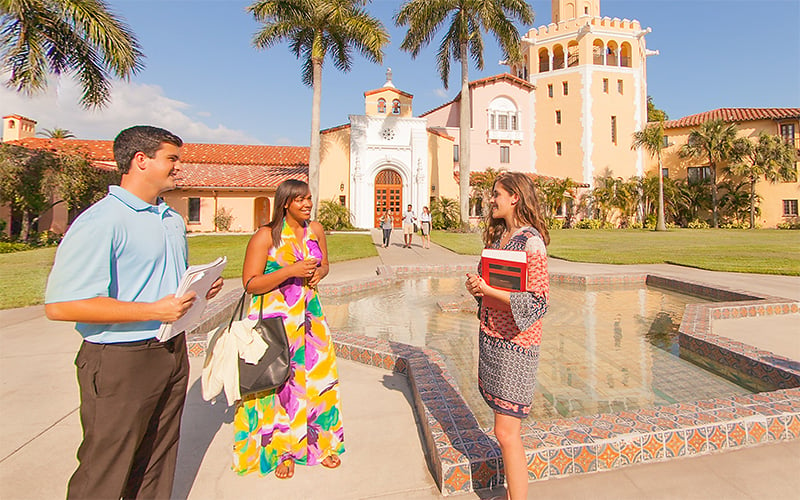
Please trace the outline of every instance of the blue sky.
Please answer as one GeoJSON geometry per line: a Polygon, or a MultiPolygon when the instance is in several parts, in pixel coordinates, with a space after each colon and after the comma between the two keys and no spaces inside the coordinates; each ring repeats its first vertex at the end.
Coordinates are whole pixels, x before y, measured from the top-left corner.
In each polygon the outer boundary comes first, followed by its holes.
{"type": "MultiPolygon", "coordinates": [[[[145,69],[128,81],[115,83],[112,105],[101,111],[83,111],[77,105],[79,92],[71,78],[51,79],[48,93],[31,99],[0,87],[0,115],[21,114],[37,121],[37,130],[56,127],[69,129],[81,139],[111,139],[125,126],[147,123],[169,128],[190,142],[209,142],[296,145],[309,144],[311,89],[300,81],[300,64],[283,44],[265,51],[252,48],[251,39],[259,25],[244,11],[250,0],[109,0],[110,7],[133,28],[146,54],[145,69]]],[[[721,107],[800,107],[800,0],[601,0],[601,16],[638,19],[643,27],[653,28],[647,39],[647,47],[661,53],[648,59],[648,93],[673,119],[721,107]]],[[[458,93],[459,68],[455,65],[447,91],[436,72],[434,57],[439,37],[414,60],[398,48],[404,36],[404,29],[393,26],[392,17],[402,3],[398,0],[374,0],[368,9],[386,25],[391,37],[382,66],[374,65],[355,55],[352,72],[341,73],[328,63],[323,70],[322,128],[348,123],[348,114],[363,114],[363,92],[383,86],[387,66],[392,68],[396,87],[413,94],[415,116],[452,99],[458,93]]],[[[484,70],[470,66],[470,80],[504,72],[508,69],[498,64],[501,55],[493,39],[487,37],[484,70]]],[[[535,0],[530,2],[536,13],[535,27],[550,23],[550,0],[535,0]]]]}

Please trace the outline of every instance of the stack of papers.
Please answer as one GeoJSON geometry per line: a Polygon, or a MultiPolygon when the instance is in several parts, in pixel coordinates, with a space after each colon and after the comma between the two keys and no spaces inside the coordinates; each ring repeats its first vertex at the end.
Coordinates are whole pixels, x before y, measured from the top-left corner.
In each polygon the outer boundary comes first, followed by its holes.
{"type": "Polygon", "coordinates": [[[168,340],[195,325],[201,318],[207,303],[206,295],[215,281],[220,277],[227,263],[227,258],[223,256],[208,264],[190,266],[185,272],[182,277],[175,295],[179,297],[193,290],[196,294],[196,298],[191,307],[181,318],[172,323],[162,323],[156,338],[162,342],[168,340]]]}

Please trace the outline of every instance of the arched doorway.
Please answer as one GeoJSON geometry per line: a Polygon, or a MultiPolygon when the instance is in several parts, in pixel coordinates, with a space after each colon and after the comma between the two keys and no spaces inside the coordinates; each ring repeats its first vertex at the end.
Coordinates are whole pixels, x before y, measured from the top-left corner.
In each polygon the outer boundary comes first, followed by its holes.
{"type": "Polygon", "coordinates": [[[379,218],[387,208],[392,211],[394,218],[394,227],[401,227],[402,211],[402,179],[399,173],[390,169],[386,169],[379,171],[375,178],[375,187],[374,198],[375,202],[374,223],[374,227],[380,227],[379,218]]]}
{"type": "Polygon", "coordinates": [[[259,197],[254,200],[254,230],[262,226],[267,224],[270,220],[271,215],[269,198],[265,197],[259,197]]]}

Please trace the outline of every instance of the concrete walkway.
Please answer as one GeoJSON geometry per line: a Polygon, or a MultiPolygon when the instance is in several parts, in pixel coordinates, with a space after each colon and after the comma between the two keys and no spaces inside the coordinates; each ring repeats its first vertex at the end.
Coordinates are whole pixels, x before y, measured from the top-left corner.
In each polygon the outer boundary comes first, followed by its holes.
{"type": "MultiPolygon", "coordinates": [[[[174,498],[213,499],[285,498],[290,499],[425,499],[441,497],[428,469],[408,385],[404,376],[349,361],[339,362],[347,450],[340,470],[298,466],[294,479],[281,481],[272,476],[236,476],[230,469],[232,410],[225,407],[224,400],[213,405],[201,400],[199,377],[202,360],[193,358],[189,394],[185,412],[174,498]]],[[[49,322],[40,306],[0,312],[0,499],[63,499],[67,481],[76,465],[75,453],[82,436],[78,416],[78,394],[73,361],[81,340],[70,324],[49,322]]],[[[796,498],[800,487],[800,440],[711,455],[640,465],[615,470],[531,483],[529,499],[707,499],[773,499],[796,498]]],[[[708,272],[674,266],[618,266],[579,264],[551,260],[551,271],[590,274],[615,274],[646,271],[729,287],[800,299],[800,278],[708,272]]],[[[335,282],[373,276],[378,265],[478,263],[476,257],[458,256],[442,248],[422,249],[417,235],[411,249],[402,248],[402,234],[394,230],[391,248],[381,249],[379,232],[373,232],[379,257],[334,264],[326,281],[335,282]]],[[[768,326],[776,349],[794,349],[798,338],[798,318],[789,317],[768,326]]],[[[754,333],[761,330],[761,323],[740,328],[748,343],[755,342],[754,333]]],[[[505,494],[500,489],[458,498],[488,498],[505,494]]]]}

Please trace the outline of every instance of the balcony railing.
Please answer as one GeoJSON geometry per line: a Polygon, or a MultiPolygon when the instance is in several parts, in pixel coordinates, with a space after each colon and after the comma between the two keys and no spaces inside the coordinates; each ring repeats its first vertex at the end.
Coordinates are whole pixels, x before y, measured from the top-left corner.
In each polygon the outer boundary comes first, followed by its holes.
{"type": "Polygon", "coordinates": [[[491,141],[522,141],[524,137],[523,131],[518,130],[488,130],[488,139],[491,141]]]}

